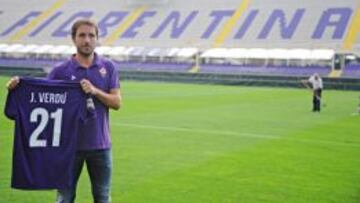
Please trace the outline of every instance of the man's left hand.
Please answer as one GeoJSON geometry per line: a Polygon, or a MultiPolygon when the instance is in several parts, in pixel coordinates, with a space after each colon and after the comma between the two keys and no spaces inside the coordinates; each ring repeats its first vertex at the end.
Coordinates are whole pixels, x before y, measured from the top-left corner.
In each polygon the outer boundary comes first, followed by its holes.
{"type": "Polygon", "coordinates": [[[80,82],[80,84],[82,88],[83,91],[88,94],[95,95],[96,95],[96,94],[98,90],[90,81],[86,79],[82,79],[80,82]]]}

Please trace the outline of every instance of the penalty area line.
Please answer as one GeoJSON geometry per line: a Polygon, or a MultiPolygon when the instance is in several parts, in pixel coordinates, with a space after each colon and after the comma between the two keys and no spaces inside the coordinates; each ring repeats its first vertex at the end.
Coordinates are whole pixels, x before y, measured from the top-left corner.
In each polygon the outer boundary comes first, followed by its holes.
{"type": "Polygon", "coordinates": [[[318,144],[338,146],[353,147],[360,147],[360,143],[350,143],[333,141],[319,140],[302,139],[294,138],[290,138],[279,136],[265,134],[253,133],[243,132],[225,131],[215,130],[197,129],[193,129],[177,127],[164,126],[148,125],[137,124],[127,123],[112,123],[111,125],[127,127],[132,128],[136,128],[151,129],[167,131],[186,132],[217,135],[223,135],[254,138],[262,139],[266,139],[281,140],[288,141],[305,143],[314,144],[318,144]]]}

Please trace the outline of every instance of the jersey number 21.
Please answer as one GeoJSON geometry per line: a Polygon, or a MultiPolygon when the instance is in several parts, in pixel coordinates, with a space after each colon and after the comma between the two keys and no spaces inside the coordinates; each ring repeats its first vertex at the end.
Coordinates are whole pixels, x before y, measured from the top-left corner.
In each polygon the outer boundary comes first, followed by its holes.
{"type": "Polygon", "coordinates": [[[63,109],[59,108],[54,112],[50,112],[50,113],[44,108],[39,107],[34,109],[33,109],[30,115],[30,122],[34,123],[38,123],[39,122],[38,126],[37,126],[30,136],[29,142],[29,146],[32,147],[47,147],[47,140],[45,139],[40,139],[39,137],[40,135],[44,130],[48,124],[49,120],[49,114],[51,119],[53,119],[54,125],[53,124],[52,145],[54,147],[59,147],[60,145],[61,128],[62,122],[62,117],[63,109]]]}

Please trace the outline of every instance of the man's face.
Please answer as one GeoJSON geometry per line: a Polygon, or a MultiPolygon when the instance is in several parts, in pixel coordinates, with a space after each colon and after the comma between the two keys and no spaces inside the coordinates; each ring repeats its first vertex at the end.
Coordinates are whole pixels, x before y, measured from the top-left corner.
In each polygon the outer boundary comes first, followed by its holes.
{"type": "Polygon", "coordinates": [[[74,36],[73,41],[77,49],[77,53],[85,57],[88,57],[92,55],[96,46],[97,38],[96,32],[96,28],[91,26],[85,25],[81,25],[77,30],[75,37],[74,36]]]}

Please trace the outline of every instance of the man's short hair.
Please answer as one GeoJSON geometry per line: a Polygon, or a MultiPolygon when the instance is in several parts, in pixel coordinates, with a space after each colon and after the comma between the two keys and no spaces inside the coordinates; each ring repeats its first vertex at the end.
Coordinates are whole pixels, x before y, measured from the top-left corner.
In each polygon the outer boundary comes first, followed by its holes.
{"type": "Polygon", "coordinates": [[[93,21],[88,19],[80,19],[82,20],[78,20],[73,24],[71,33],[72,37],[72,39],[75,39],[76,33],[78,29],[81,25],[87,25],[95,28],[96,32],[96,36],[98,39],[98,28],[97,24],[93,21]]]}

